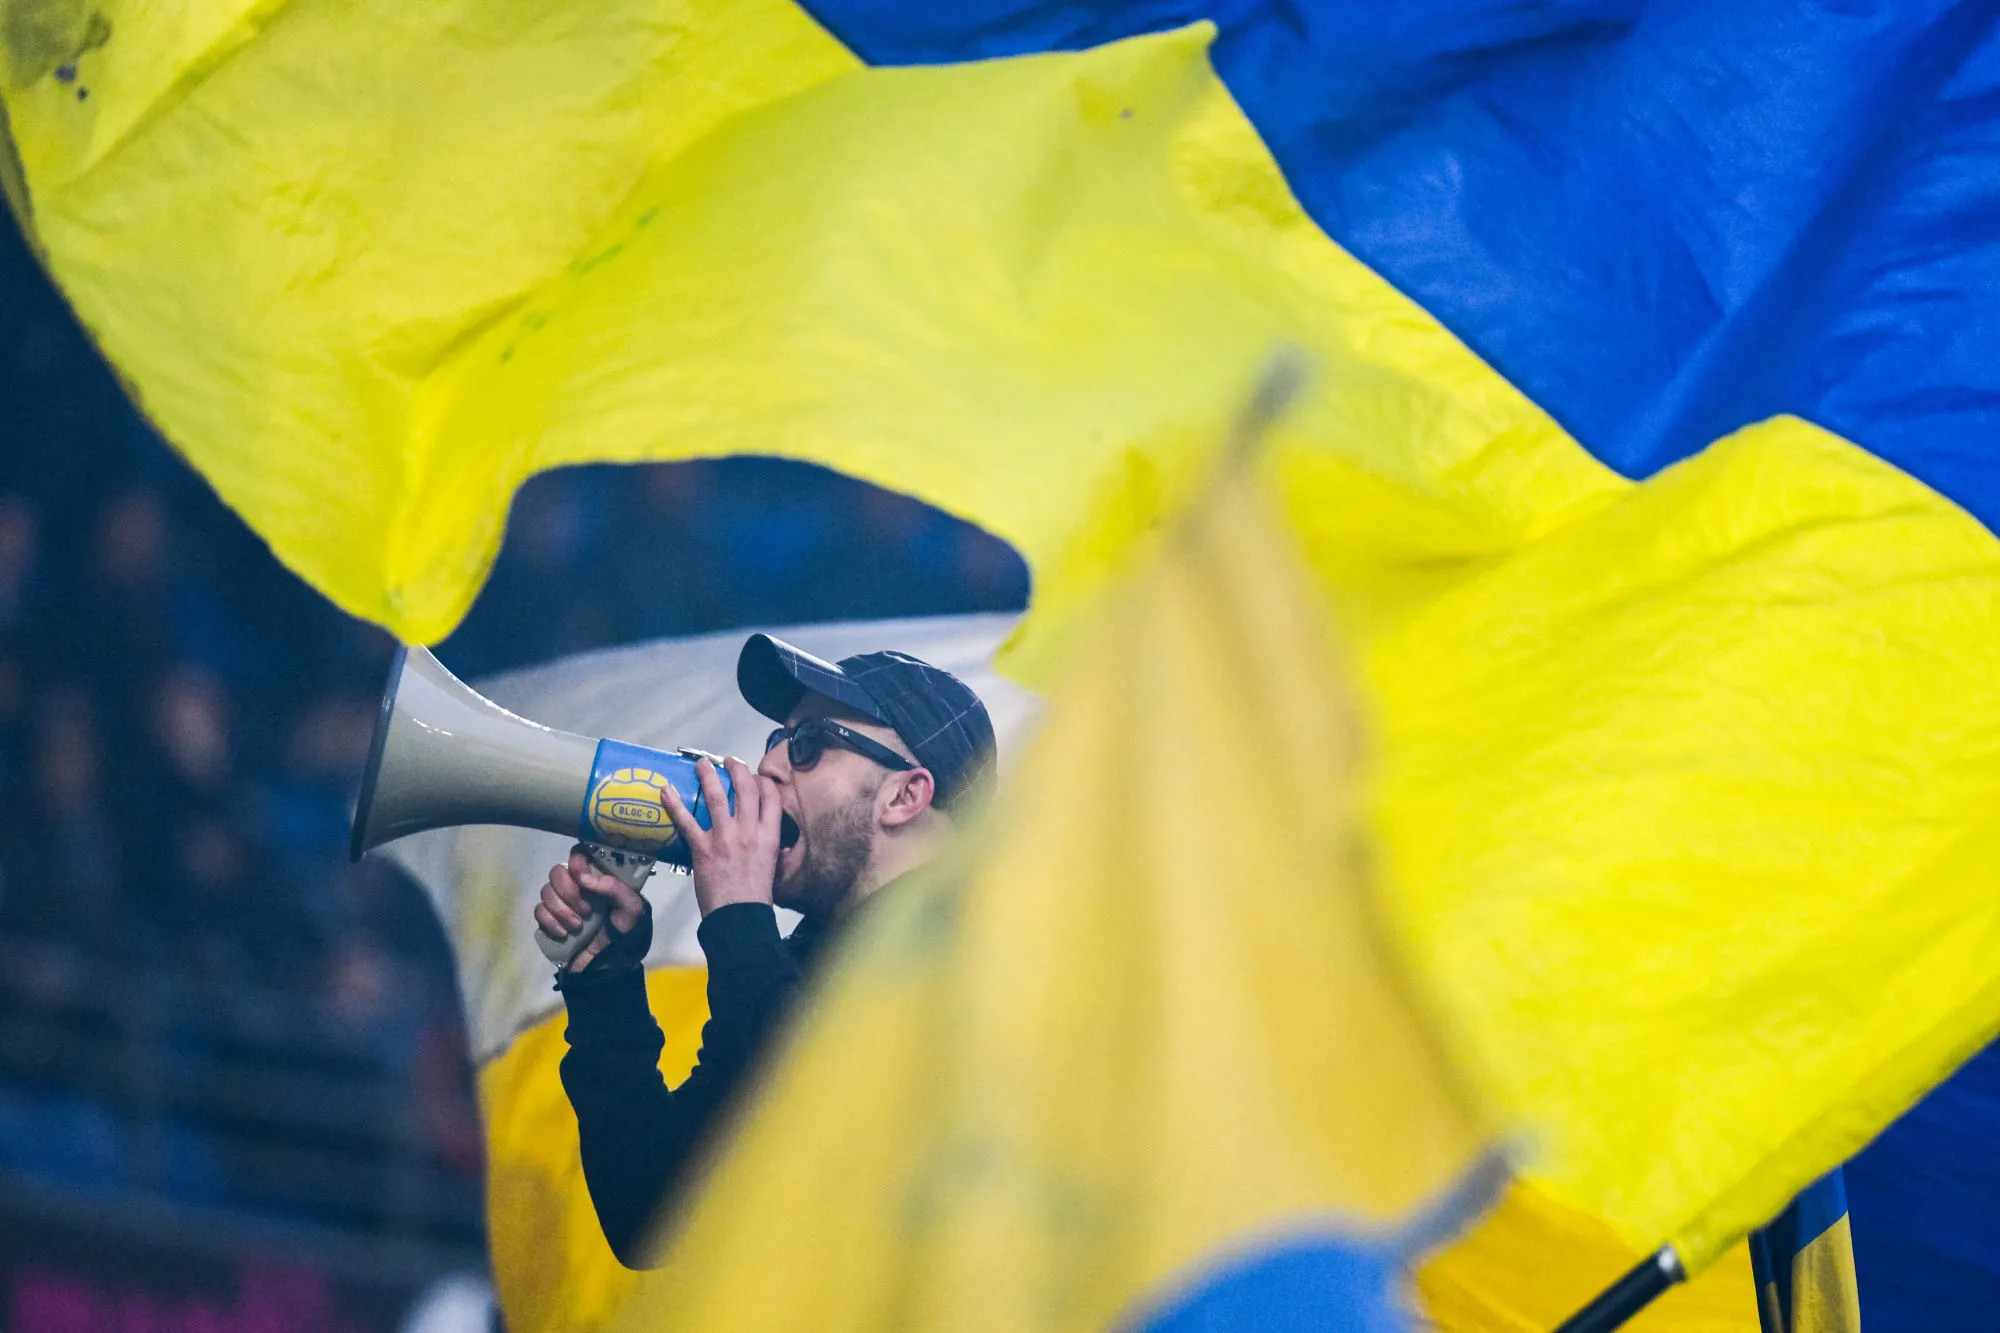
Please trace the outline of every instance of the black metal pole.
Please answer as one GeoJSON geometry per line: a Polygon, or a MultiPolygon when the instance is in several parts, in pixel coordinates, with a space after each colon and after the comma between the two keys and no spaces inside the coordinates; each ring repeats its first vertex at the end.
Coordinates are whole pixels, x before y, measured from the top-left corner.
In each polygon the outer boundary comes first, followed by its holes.
{"type": "Polygon", "coordinates": [[[1608,1333],[1619,1328],[1670,1287],[1686,1279],[1686,1272],[1676,1251],[1669,1244],[1630,1271],[1560,1326],[1556,1333],[1608,1333]]]}

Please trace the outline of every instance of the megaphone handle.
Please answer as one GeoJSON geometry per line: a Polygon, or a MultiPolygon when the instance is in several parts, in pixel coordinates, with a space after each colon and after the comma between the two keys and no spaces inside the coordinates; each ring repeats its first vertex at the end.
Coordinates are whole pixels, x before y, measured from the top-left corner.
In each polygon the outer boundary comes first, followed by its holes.
{"type": "MultiPolygon", "coordinates": [[[[653,872],[656,858],[646,854],[589,843],[579,843],[574,850],[583,852],[601,870],[640,892],[653,872]]],[[[608,924],[610,911],[600,902],[592,902],[590,911],[579,928],[561,940],[555,940],[538,927],[535,932],[535,942],[546,959],[559,967],[565,967],[576,954],[591,943],[608,924]]]]}

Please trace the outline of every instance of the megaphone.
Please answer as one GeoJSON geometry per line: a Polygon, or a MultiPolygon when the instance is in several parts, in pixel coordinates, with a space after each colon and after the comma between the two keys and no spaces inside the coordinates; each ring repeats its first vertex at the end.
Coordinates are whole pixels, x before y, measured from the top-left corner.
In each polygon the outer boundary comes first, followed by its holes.
{"type": "MultiPolygon", "coordinates": [[[[353,859],[388,841],[421,831],[468,824],[502,824],[574,836],[600,868],[639,890],[659,862],[686,867],[688,850],[665,813],[660,793],[671,785],[702,828],[710,827],[709,809],[694,767],[699,758],[710,758],[733,810],[734,789],[719,760],[696,749],[668,751],[556,730],[517,716],[460,682],[424,647],[401,647],[392,661],[353,818],[350,852],[353,859]]],[[[564,966],[604,928],[609,914],[600,903],[580,929],[559,942],[537,929],[536,942],[549,961],[564,966]]]]}

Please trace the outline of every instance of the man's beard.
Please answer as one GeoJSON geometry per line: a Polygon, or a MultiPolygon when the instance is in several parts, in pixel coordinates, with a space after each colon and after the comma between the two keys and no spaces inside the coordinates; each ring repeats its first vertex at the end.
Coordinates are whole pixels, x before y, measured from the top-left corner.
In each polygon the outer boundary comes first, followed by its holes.
{"type": "Polygon", "coordinates": [[[805,837],[806,851],[797,873],[773,886],[776,904],[812,916],[832,913],[852,895],[856,885],[867,868],[872,851],[874,791],[870,790],[845,807],[826,812],[812,823],[805,837]]]}

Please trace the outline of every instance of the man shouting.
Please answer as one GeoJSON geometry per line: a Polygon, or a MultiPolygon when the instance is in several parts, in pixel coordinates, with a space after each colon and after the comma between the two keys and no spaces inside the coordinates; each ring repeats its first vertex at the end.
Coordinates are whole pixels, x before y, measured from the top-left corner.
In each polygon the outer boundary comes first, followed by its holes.
{"type": "Polygon", "coordinates": [[[644,1265],[651,1222],[721,1118],[796,997],[826,939],[861,901],[934,857],[951,829],[992,783],[995,736],[984,704],[951,673],[895,651],[872,652],[829,664],[761,633],[746,641],[737,664],[738,686],[750,706],[778,723],[754,772],[740,759],[725,760],[737,801],[732,813],[712,764],[697,766],[712,826],[701,829],[670,785],[661,794],[669,816],[689,849],[710,1012],[696,1066],[680,1086],[668,1089],[657,1068],[664,1039],[648,1008],[642,965],[653,935],[650,907],[639,893],[594,867],[579,851],[549,873],[534,914],[539,927],[557,941],[581,927],[597,894],[611,905],[610,927],[557,976],[569,1014],[561,1077],[578,1119],[584,1175],[607,1242],[627,1267],[644,1265]],[[796,910],[804,918],[788,939],[779,935],[774,906],[796,910]]]}

